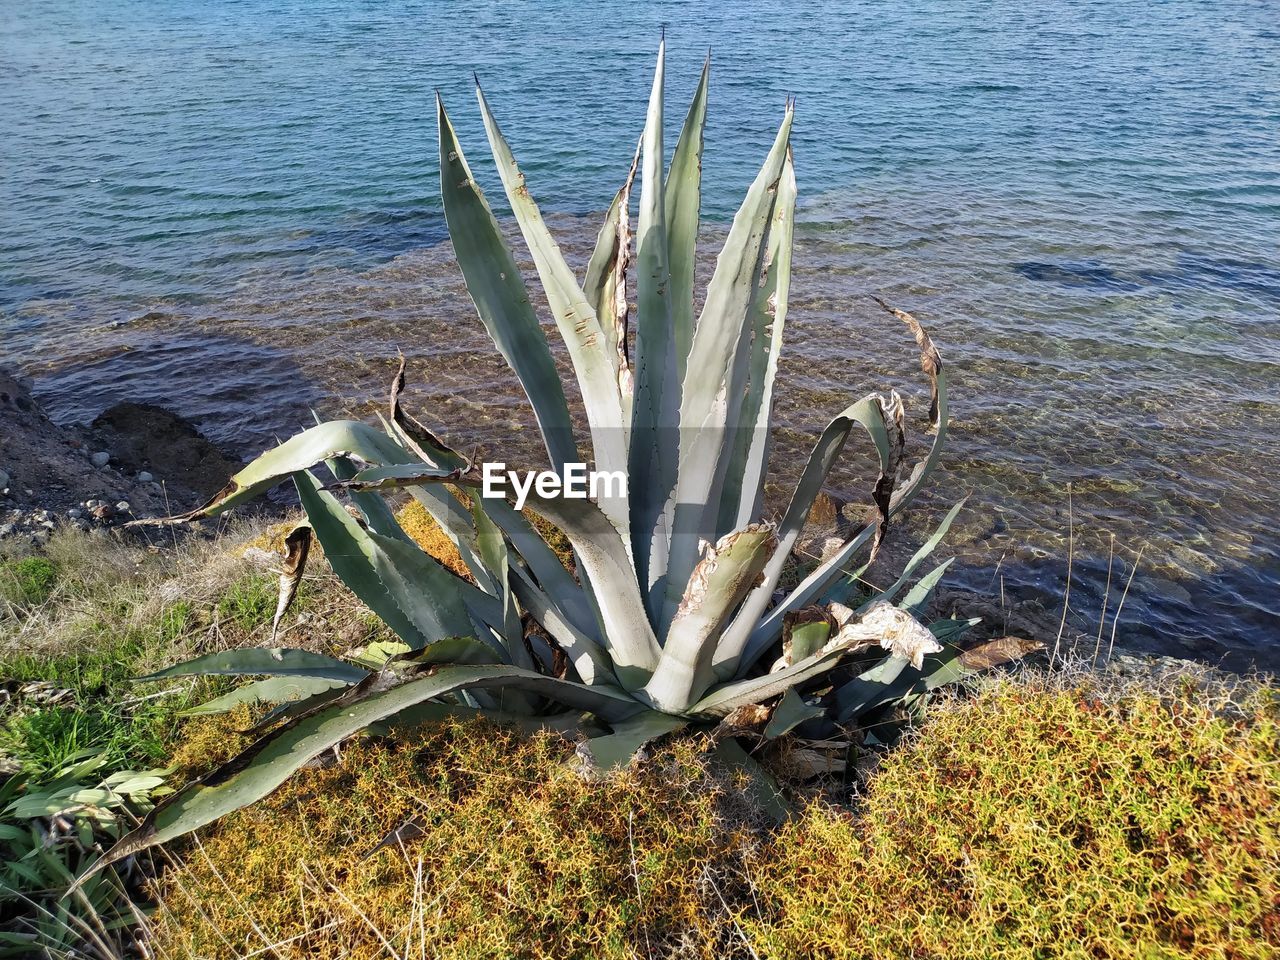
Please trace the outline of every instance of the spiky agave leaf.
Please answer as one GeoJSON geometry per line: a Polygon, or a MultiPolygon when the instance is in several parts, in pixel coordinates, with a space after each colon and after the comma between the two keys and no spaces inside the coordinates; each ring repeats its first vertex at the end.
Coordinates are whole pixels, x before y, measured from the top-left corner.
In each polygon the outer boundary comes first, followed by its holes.
{"type": "Polygon", "coordinates": [[[788,149],[793,112],[789,103],[774,143],[734,220],[714,271],[692,343],[687,372],[682,385],[679,416],[679,456],[675,498],[669,510],[670,545],[665,572],[665,598],[656,623],[658,636],[665,636],[697,561],[698,544],[709,534],[714,535],[719,516],[718,493],[733,453],[732,437],[727,435],[730,402],[736,404],[742,386],[750,344],[748,325],[752,301],[759,294],[762,263],[782,170],[788,149]]]}

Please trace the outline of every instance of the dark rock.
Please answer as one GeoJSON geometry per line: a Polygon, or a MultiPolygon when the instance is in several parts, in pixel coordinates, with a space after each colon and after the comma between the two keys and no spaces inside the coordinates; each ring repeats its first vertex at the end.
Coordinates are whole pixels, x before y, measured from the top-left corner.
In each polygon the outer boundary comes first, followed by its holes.
{"type": "Polygon", "coordinates": [[[27,385],[0,368],[0,462],[10,477],[9,498],[15,506],[25,509],[44,508],[62,512],[87,496],[117,499],[128,494],[128,488],[113,471],[94,469],[85,456],[85,450],[101,450],[102,443],[85,443],[88,436],[82,428],[61,426],[52,422],[32,399],[27,385]]]}
{"type": "MultiPolygon", "coordinates": [[[[130,472],[151,472],[164,478],[170,484],[192,491],[195,500],[203,502],[223,487],[229,477],[241,468],[241,463],[218,448],[185,419],[170,411],[155,405],[124,402],[110,408],[93,421],[92,426],[111,448],[116,462],[130,472]]],[[[182,503],[181,491],[175,498],[171,486],[171,499],[176,500],[173,507],[197,505],[182,503]]]]}

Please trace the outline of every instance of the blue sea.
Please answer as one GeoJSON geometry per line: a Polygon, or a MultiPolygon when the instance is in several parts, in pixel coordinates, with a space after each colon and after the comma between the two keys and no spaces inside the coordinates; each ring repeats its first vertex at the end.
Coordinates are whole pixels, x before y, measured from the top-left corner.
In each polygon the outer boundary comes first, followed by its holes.
{"type": "MultiPolygon", "coordinates": [[[[869,300],[874,293],[915,314],[930,328],[954,376],[954,428],[944,474],[903,531],[918,536],[957,496],[972,494],[953,536],[953,585],[1017,604],[1060,610],[1071,566],[1070,625],[1110,636],[1122,585],[1142,554],[1117,631],[1127,644],[1239,665],[1280,666],[1280,11],[1272,0],[1051,0],[1045,3],[878,0],[815,2],[513,2],[49,0],[0,4],[0,362],[19,367],[56,418],[83,422],[119,398],[159,402],[193,418],[212,438],[248,455],[308,422],[307,408],[361,410],[382,392],[397,348],[413,358],[419,412],[459,442],[519,448],[532,431],[505,368],[487,343],[452,262],[438,197],[433,94],[442,92],[494,206],[502,195],[486,156],[471,85],[477,73],[569,258],[582,264],[602,210],[624,177],[640,127],[659,34],[667,29],[670,145],[708,48],[713,61],[704,196],[707,261],[771,140],[788,94],[798,98],[794,145],[802,202],[787,350],[781,370],[779,476],[795,475],[796,453],[848,399],[899,384],[917,432],[927,417],[927,395],[909,337],[869,300]]],[[[833,483],[847,495],[864,495],[868,464],[854,459],[833,483]]]]}

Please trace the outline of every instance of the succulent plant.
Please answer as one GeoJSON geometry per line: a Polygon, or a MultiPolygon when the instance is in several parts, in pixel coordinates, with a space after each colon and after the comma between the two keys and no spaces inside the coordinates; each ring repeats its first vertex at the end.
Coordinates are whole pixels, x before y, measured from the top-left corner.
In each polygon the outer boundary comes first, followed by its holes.
{"type": "MultiPolygon", "coordinates": [[[[927,574],[899,605],[893,602],[951,522],[955,509],[891,588],[873,596],[855,595],[850,565],[863,552],[874,555],[893,517],[911,503],[937,465],[947,426],[947,381],[940,353],[915,318],[886,306],[914,335],[932,390],[930,449],[908,474],[904,468],[904,406],[897,393],[868,395],[842,410],[821,432],[785,511],[775,523],[764,519],[774,385],[787,312],[796,193],[790,144],[793,104],[788,102],[775,139],[728,232],[700,311],[695,311],[694,282],[708,70],[705,66],[669,167],[663,168],[664,55],[660,48],[644,132],[625,183],[612,200],[582,281],[571,271],[546,225],[481,90],[476,90],[494,159],[578,381],[596,470],[626,472],[626,489],[588,500],[528,493],[528,508],[557,527],[572,545],[575,571],[564,565],[528,517],[504,498],[479,495],[480,470],[403,409],[404,363],[397,372],[382,429],[357,421],[328,421],[298,434],[251,463],[205,506],[174,521],[213,516],[286,480],[295,482],[308,521],[288,536],[277,625],[299,580],[314,535],[336,573],[398,636],[399,643],[367,650],[361,663],[279,648],[218,652],[163,671],[159,676],[216,673],[263,677],[205,707],[217,711],[248,700],[276,704],[252,748],[159,806],[102,864],[190,831],[265,795],[312,758],[358,732],[479,710],[580,733],[585,755],[599,768],[625,763],[648,741],[683,728],[768,719],[764,733],[773,737],[819,715],[845,722],[871,707],[956,676],[964,667],[942,643],[965,626],[949,620],[927,629],[916,616],[943,567],[927,574]],[[874,518],[784,593],[777,592],[815,499],[855,426],[868,436],[878,459],[874,518]],[[471,576],[459,577],[426,554],[402,531],[383,495],[405,490],[422,504],[456,546],[471,576]],[[636,244],[634,333],[629,308],[631,186],[638,170],[641,179],[636,244]],[[822,677],[842,662],[854,668],[841,684],[822,677]],[[805,696],[816,680],[829,688],[817,699],[805,696]],[[325,482],[311,470],[323,462],[333,477],[325,482]]],[[[526,391],[552,467],[560,471],[579,457],[570,409],[544,333],[504,234],[476,183],[442,102],[438,104],[441,191],[453,247],[480,319],[526,391]]]]}

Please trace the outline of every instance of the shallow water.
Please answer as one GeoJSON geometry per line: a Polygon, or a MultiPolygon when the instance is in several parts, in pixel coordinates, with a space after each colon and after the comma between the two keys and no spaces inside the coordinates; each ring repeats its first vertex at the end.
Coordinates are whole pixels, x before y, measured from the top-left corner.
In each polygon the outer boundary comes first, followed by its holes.
{"type": "MultiPolygon", "coordinates": [[[[955,376],[954,429],[944,476],[909,526],[917,533],[954,497],[973,492],[955,539],[954,583],[1060,605],[1070,549],[1074,559],[1071,622],[1095,632],[1115,534],[1111,612],[1139,549],[1143,557],[1119,632],[1132,643],[1232,662],[1280,666],[1280,440],[1280,250],[1280,33],[1270,2],[858,3],[840,0],[789,13],[775,3],[358,3],[240,1],[210,5],[155,2],[9,4],[0,9],[0,318],[4,361],[19,364],[56,417],[83,420],[120,398],[160,401],[194,418],[214,438],[249,454],[308,421],[308,405],[334,411],[381,394],[396,349],[415,359],[417,407],[459,443],[530,450],[528,419],[469,305],[449,252],[435,184],[433,88],[441,89],[492,200],[501,194],[488,163],[468,81],[476,69],[569,256],[579,262],[631,156],[660,25],[668,25],[671,143],[707,44],[714,56],[704,204],[713,246],[767,146],[787,92],[800,94],[794,141],[803,207],[779,414],[785,429],[778,468],[849,399],[891,383],[905,387],[917,429],[928,404],[909,338],[868,300],[878,293],[928,324],[955,376]]],[[[865,463],[837,478],[844,493],[861,493],[865,463]]]]}

